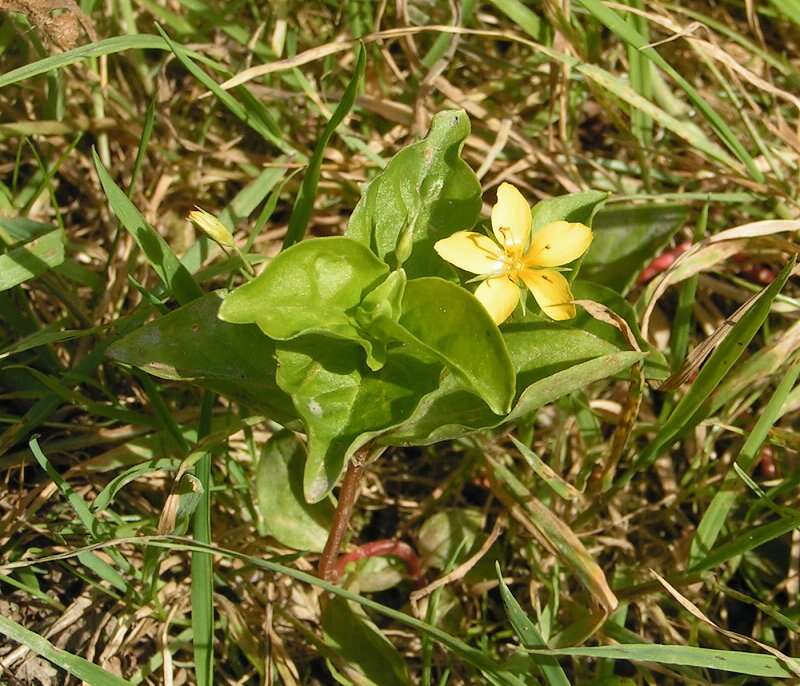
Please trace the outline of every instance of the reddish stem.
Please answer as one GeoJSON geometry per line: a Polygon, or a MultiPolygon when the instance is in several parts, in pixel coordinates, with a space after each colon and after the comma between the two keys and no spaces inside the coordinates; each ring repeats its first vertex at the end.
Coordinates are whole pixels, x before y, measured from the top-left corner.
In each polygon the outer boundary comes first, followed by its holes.
{"type": "Polygon", "coordinates": [[[338,554],[352,515],[353,508],[358,497],[360,484],[364,469],[359,450],[350,460],[340,491],[337,506],[329,535],[319,562],[318,574],[323,580],[334,580],[336,573],[338,554]]]}
{"type": "Polygon", "coordinates": [[[417,581],[421,578],[421,561],[411,546],[404,542],[390,539],[384,539],[361,545],[340,558],[336,566],[334,579],[340,578],[344,573],[348,564],[369,557],[391,556],[399,558],[405,565],[408,575],[412,580],[417,581]]]}
{"type": "Polygon", "coordinates": [[[638,285],[643,285],[651,280],[660,273],[666,270],[676,261],[679,256],[685,252],[692,246],[691,242],[685,242],[680,244],[673,249],[665,251],[650,262],[642,271],[639,276],[637,281],[638,285]]]}

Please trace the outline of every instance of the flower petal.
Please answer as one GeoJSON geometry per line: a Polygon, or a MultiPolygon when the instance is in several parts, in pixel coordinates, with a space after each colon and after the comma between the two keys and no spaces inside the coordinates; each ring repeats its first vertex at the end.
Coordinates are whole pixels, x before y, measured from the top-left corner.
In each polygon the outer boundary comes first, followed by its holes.
{"type": "Polygon", "coordinates": [[[435,243],[434,248],[443,259],[459,268],[474,274],[495,274],[500,272],[505,266],[502,249],[489,237],[476,232],[460,231],[435,243]]]}
{"type": "Polygon", "coordinates": [[[519,300],[520,295],[518,286],[507,276],[501,276],[484,280],[476,290],[475,296],[484,306],[498,326],[512,314],[519,300]]]}
{"type": "Polygon", "coordinates": [[[547,224],[533,234],[530,248],[527,253],[525,261],[529,266],[552,267],[564,265],[578,258],[587,251],[592,241],[592,233],[590,228],[580,223],[571,223],[564,221],[556,221],[547,224]]]}
{"type": "Polygon", "coordinates": [[[554,270],[538,269],[526,269],[521,272],[520,276],[545,314],[555,320],[565,320],[575,317],[576,311],[568,281],[562,274],[554,270]]]}
{"type": "Polygon", "coordinates": [[[531,210],[529,204],[519,190],[510,183],[502,183],[499,187],[497,193],[497,201],[492,210],[491,216],[493,231],[498,241],[505,247],[507,252],[511,252],[514,248],[524,251],[527,247],[530,240],[532,221],[531,210]]]}

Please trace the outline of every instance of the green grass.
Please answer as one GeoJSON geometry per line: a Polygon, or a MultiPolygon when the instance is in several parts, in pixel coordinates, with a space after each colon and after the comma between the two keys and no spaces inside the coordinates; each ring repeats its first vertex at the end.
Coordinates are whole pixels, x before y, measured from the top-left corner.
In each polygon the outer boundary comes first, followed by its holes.
{"type": "Polygon", "coordinates": [[[0,684],[174,684],[433,684],[764,684],[796,678],[800,653],[798,448],[797,277],[791,274],[800,224],[785,224],[735,244],[708,244],[700,270],[666,289],[650,311],[652,289],[635,283],[639,272],[661,250],[754,221],[798,219],[798,113],[790,98],[800,83],[798,3],[754,3],[757,32],[741,3],[568,3],[513,0],[445,3],[376,3],[368,1],[248,3],[82,3],[100,38],[91,44],[72,7],[46,22],[33,1],[0,16],[0,101],[0,480],[0,684]],[[424,135],[433,113],[455,107],[467,110],[473,127],[461,156],[483,175],[484,202],[490,206],[500,181],[513,181],[531,201],[577,191],[602,191],[626,238],[590,266],[602,284],[582,287],[625,321],[648,358],[640,404],[633,353],[618,324],[580,315],[572,349],[553,350],[552,374],[531,381],[533,393],[510,425],[474,437],[412,449],[391,448],[370,465],[345,546],[401,538],[422,557],[425,584],[451,572],[453,580],[419,605],[408,601],[414,585],[392,559],[371,558],[341,588],[312,575],[320,551],[293,551],[260,508],[256,492],[260,448],[281,426],[240,401],[176,379],[190,375],[162,366],[157,377],[114,362],[105,350],[147,322],[214,291],[243,283],[245,260],[256,268],[304,237],[342,234],[363,187],[400,149],[424,135]],[[214,213],[235,233],[243,257],[227,254],[184,221],[196,204],[214,213]],[[704,341],[726,325],[730,331],[678,389],[658,387],[704,341]],[[714,629],[653,580],[653,568],[724,631],[714,629]],[[506,524],[497,540],[470,570],[460,568],[499,521],[506,524]],[[249,68],[298,57],[229,90],[223,83],[249,68]],[[678,204],[686,210],[677,232],[658,222],[678,204]],[[330,625],[345,615],[359,639],[348,642],[330,625]],[[577,378],[595,380],[578,394],[560,395],[577,378]],[[698,20],[707,27],[675,38],[663,20],[680,32],[698,20]],[[77,40],[57,42],[59,26],[76,28],[77,40]],[[649,341],[638,335],[645,316],[649,341]]]}

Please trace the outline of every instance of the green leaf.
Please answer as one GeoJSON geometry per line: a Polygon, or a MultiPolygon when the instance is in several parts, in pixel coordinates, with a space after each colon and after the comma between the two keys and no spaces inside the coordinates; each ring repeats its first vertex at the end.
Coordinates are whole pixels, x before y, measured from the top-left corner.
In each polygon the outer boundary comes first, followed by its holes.
{"type": "Polygon", "coordinates": [[[438,512],[427,519],[420,527],[417,540],[419,552],[425,567],[430,566],[444,571],[448,566],[462,562],[472,553],[477,539],[481,537],[484,524],[484,515],[478,510],[463,508],[438,512]]]}
{"type": "Polygon", "coordinates": [[[439,359],[460,378],[463,383],[483,399],[496,414],[504,414],[510,410],[515,391],[514,369],[502,335],[486,310],[472,294],[457,285],[435,277],[429,277],[409,281],[405,289],[402,312],[396,332],[399,339],[420,345],[439,359]]]}
{"type": "Polygon", "coordinates": [[[329,601],[322,614],[321,623],[327,644],[334,648],[336,667],[344,672],[349,682],[357,686],[410,686],[411,682],[407,673],[403,658],[360,608],[356,612],[347,600],[337,597],[329,601]]]}
{"type": "Polygon", "coordinates": [[[542,315],[529,314],[525,321],[509,323],[503,327],[503,334],[517,377],[517,387],[523,389],[534,383],[568,367],[601,356],[619,352],[619,347],[583,328],[574,326],[574,320],[563,322],[556,322],[542,315]]]}
{"type": "Polygon", "coordinates": [[[97,152],[93,149],[93,156],[96,169],[111,209],[126,229],[132,236],[165,286],[170,290],[179,303],[185,304],[196,298],[202,297],[203,293],[188,270],[181,263],[161,235],[148,225],[144,218],[125,193],[114,181],[98,156],[97,152]]]}
{"type": "Polygon", "coordinates": [[[65,255],[63,230],[57,229],[39,236],[25,244],[14,248],[4,254],[0,255],[0,291],[6,290],[25,282],[40,275],[64,262],[65,255]]]}
{"type": "Polygon", "coordinates": [[[465,390],[454,377],[447,377],[438,389],[424,398],[412,415],[400,425],[377,439],[378,444],[396,446],[425,445],[460,437],[477,430],[494,428],[523,417],[527,414],[565,395],[596,381],[615,375],[642,359],[643,354],[636,352],[616,352],[566,367],[560,371],[555,371],[533,383],[522,391],[512,411],[504,417],[492,413],[488,406],[473,394],[465,390]]]}
{"type": "Polygon", "coordinates": [[[433,118],[430,131],[425,139],[402,150],[390,161],[384,171],[370,182],[350,219],[346,235],[369,247],[382,259],[393,266],[403,265],[410,278],[433,275],[450,276],[453,270],[433,251],[433,243],[457,231],[471,228],[477,221],[481,205],[481,188],[474,171],[460,157],[461,148],[470,131],[469,118],[461,109],[439,112],[433,118]]]}
{"type": "Polygon", "coordinates": [[[601,210],[594,218],[593,229],[593,242],[582,264],[581,277],[597,282],[621,293],[625,293],[645,264],[659,253],[687,220],[689,207],[682,205],[662,205],[654,204],[645,206],[618,206],[601,210]]]}
{"type": "Polygon", "coordinates": [[[599,205],[608,197],[608,193],[597,191],[587,191],[559,196],[540,201],[533,206],[532,213],[533,227],[534,231],[549,223],[561,220],[580,223],[591,226],[593,217],[599,205]]]}
{"type": "Polygon", "coordinates": [[[333,515],[333,505],[327,500],[314,504],[307,503],[303,494],[303,472],[305,460],[305,450],[303,445],[292,432],[282,431],[272,436],[262,449],[256,477],[256,501],[259,512],[265,523],[266,532],[287,547],[299,550],[321,552],[326,542],[333,515]]]}
{"type": "Polygon", "coordinates": [[[278,387],[275,380],[276,366],[274,344],[254,326],[231,325],[217,317],[222,300],[218,294],[209,294],[194,302],[180,308],[129,334],[110,346],[107,354],[117,361],[137,367],[155,376],[166,379],[188,381],[238,401],[284,424],[297,418],[291,400],[278,387]]]}
{"type": "Polygon", "coordinates": [[[351,455],[369,440],[404,421],[413,411],[424,396],[435,388],[440,372],[439,365],[421,361],[401,348],[390,352],[383,368],[370,374],[363,363],[360,349],[352,342],[312,335],[277,344],[278,369],[277,380],[280,387],[292,398],[297,412],[304,421],[308,437],[308,455],[304,476],[304,494],[308,503],[323,500],[334,486],[351,455]]]}
{"type": "Polygon", "coordinates": [[[362,43],[358,49],[356,64],[353,75],[339,103],[316,144],[307,168],[300,191],[297,195],[282,247],[285,249],[302,240],[312,211],[320,175],[323,156],[328,142],[336,129],[353,107],[364,77],[366,62],[366,50],[362,43]]]}
{"type": "MultiPolygon", "coordinates": [[[[644,371],[647,379],[664,380],[670,375],[670,366],[664,354],[643,338],[633,306],[615,290],[594,282],[578,279],[572,285],[573,296],[577,299],[588,299],[604,305],[626,321],[642,351],[648,352],[644,364],[644,371]]],[[[570,321],[570,325],[577,329],[588,332],[622,349],[628,349],[630,345],[622,334],[616,327],[594,318],[582,308],[578,308],[576,316],[570,321]]]]}
{"type": "Polygon", "coordinates": [[[373,355],[373,340],[359,327],[352,314],[367,293],[386,276],[389,268],[362,245],[345,237],[329,237],[304,241],[280,253],[256,279],[239,287],[227,296],[220,310],[220,316],[224,321],[237,324],[254,323],[273,340],[289,340],[302,335],[314,333],[352,341],[365,349],[371,369],[379,368],[382,362],[373,355]]]}
{"type": "Polygon", "coordinates": [[[691,571],[703,571],[712,569],[730,560],[799,528],[800,528],[800,515],[792,514],[764,524],[738,531],[731,540],[713,549],[702,559],[691,565],[691,571]]]}
{"type": "Polygon", "coordinates": [[[230,92],[224,89],[195,63],[192,53],[184,47],[173,42],[161,28],[156,24],[157,29],[170,50],[193,77],[204,86],[235,116],[244,124],[260,135],[267,141],[286,153],[291,154],[297,152],[279,136],[277,130],[262,102],[256,98],[243,86],[236,89],[244,101],[244,105],[230,92]]]}
{"type": "Polygon", "coordinates": [[[545,22],[527,6],[520,0],[491,0],[492,4],[500,11],[506,15],[512,22],[527,33],[537,41],[545,41],[549,32],[549,25],[545,22]]]}
{"type": "Polygon", "coordinates": [[[56,647],[45,638],[26,628],[9,618],[0,615],[0,634],[15,642],[19,643],[47,660],[70,675],[85,682],[90,686],[132,686],[130,682],[107,671],[83,658],[67,652],[56,647]]]}

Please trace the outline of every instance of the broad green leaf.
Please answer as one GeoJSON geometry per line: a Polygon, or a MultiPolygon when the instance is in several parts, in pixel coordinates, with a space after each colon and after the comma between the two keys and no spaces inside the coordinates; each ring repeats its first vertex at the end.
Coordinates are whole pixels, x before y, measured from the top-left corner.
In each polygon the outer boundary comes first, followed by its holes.
{"type": "Polygon", "coordinates": [[[254,326],[233,325],[220,320],[217,315],[222,301],[220,295],[213,293],[178,309],[136,330],[110,346],[107,354],[117,361],[138,367],[155,376],[166,379],[188,381],[233,399],[282,423],[289,422],[296,418],[290,398],[278,388],[275,380],[276,366],[274,344],[254,326]]]}
{"type": "Polygon", "coordinates": [[[410,686],[411,682],[406,669],[404,660],[391,643],[369,619],[361,608],[353,609],[348,601],[339,597],[330,599],[322,614],[321,623],[327,644],[334,648],[335,665],[354,686],[410,686]]]}
{"type": "Polygon", "coordinates": [[[419,529],[417,546],[424,565],[444,570],[450,565],[460,563],[472,553],[476,541],[482,534],[485,516],[478,510],[462,508],[438,512],[426,520],[419,529]]]}
{"type": "Polygon", "coordinates": [[[0,217],[0,244],[4,243],[9,247],[15,247],[19,244],[28,242],[52,232],[55,227],[51,224],[39,222],[22,216],[15,217],[0,217]]]}
{"type": "Polygon", "coordinates": [[[302,240],[312,211],[320,175],[323,156],[328,142],[336,129],[353,107],[364,77],[366,62],[366,50],[363,44],[359,47],[353,75],[340,101],[317,142],[305,173],[300,191],[297,195],[282,247],[285,249],[302,240]]]}
{"type": "Polygon", "coordinates": [[[460,437],[477,430],[493,428],[518,419],[535,410],[591,383],[620,373],[641,359],[644,354],[636,352],[616,352],[568,366],[560,371],[554,371],[532,383],[521,392],[511,412],[504,417],[492,413],[488,406],[463,388],[454,377],[447,377],[435,392],[425,397],[411,416],[399,426],[376,439],[379,444],[400,446],[413,445],[425,445],[460,437]]]}
{"type": "Polygon", "coordinates": [[[459,286],[434,276],[409,281],[405,289],[402,312],[396,331],[400,340],[419,345],[439,359],[460,378],[463,383],[483,399],[496,414],[503,414],[509,411],[515,394],[514,370],[502,335],[486,310],[474,296],[459,286]]]}
{"type": "Polygon", "coordinates": [[[277,380],[280,387],[292,398],[297,412],[303,420],[308,437],[308,455],[304,476],[304,494],[307,502],[317,502],[323,499],[333,488],[351,455],[369,440],[397,425],[409,417],[424,396],[435,388],[440,374],[440,366],[411,356],[401,348],[389,352],[384,367],[370,374],[362,361],[361,349],[351,342],[314,335],[309,335],[277,344],[278,369],[277,380]]]}
{"type": "Polygon", "coordinates": [[[683,205],[655,205],[641,206],[616,206],[602,210],[595,216],[593,224],[593,242],[582,264],[581,277],[597,282],[621,293],[625,293],[645,264],[659,253],[688,218],[688,208],[683,205]]]}
{"type": "Polygon", "coordinates": [[[299,550],[321,552],[327,538],[333,514],[333,506],[326,500],[313,504],[306,503],[303,493],[303,473],[306,454],[303,445],[293,433],[285,431],[274,434],[263,447],[259,460],[256,478],[256,501],[259,512],[264,521],[266,532],[287,547],[299,550]]]}
{"type": "Polygon", "coordinates": [[[329,237],[304,241],[280,253],[256,279],[239,287],[226,297],[219,314],[224,321],[235,324],[255,323],[270,339],[289,340],[302,335],[315,333],[355,342],[365,349],[370,368],[380,368],[382,355],[373,355],[373,342],[354,320],[352,312],[361,302],[365,295],[387,275],[388,267],[363,245],[345,237],[329,237]]]}
{"type": "Polygon", "coordinates": [[[604,355],[619,352],[618,346],[580,327],[575,327],[572,320],[565,322],[556,322],[544,316],[530,313],[525,320],[504,325],[503,334],[517,378],[517,389],[524,389],[534,382],[547,377],[570,366],[604,355]]]}
{"type": "Polygon", "coordinates": [[[590,226],[594,215],[599,205],[608,197],[608,193],[597,191],[588,191],[558,196],[542,200],[535,204],[532,209],[533,232],[549,223],[562,220],[570,222],[578,222],[590,226]]]}
{"type": "Polygon", "coordinates": [[[0,255],[0,291],[6,290],[38,276],[63,263],[65,258],[64,237],[62,230],[58,229],[37,237],[23,245],[13,248],[4,254],[0,255]]]}
{"type": "Polygon", "coordinates": [[[36,654],[44,658],[62,670],[67,674],[81,680],[90,686],[132,686],[130,682],[105,670],[82,657],[69,653],[55,646],[45,638],[7,617],[0,615],[0,634],[11,640],[24,646],[36,654]]]}
{"type": "Polygon", "coordinates": [[[347,236],[369,247],[382,259],[393,266],[403,266],[410,278],[434,275],[452,276],[452,270],[433,250],[433,243],[457,231],[471,228],[477,221],[481,205],[481,188],[475,173],[460,157],[460,151],[470,131],[469,119],[463,110],[442,111],[433,117],[430,131],[425,139],[402,150],[390,161],[384,171],[369,183],[352,215],[346,232],[347,236]]]}

